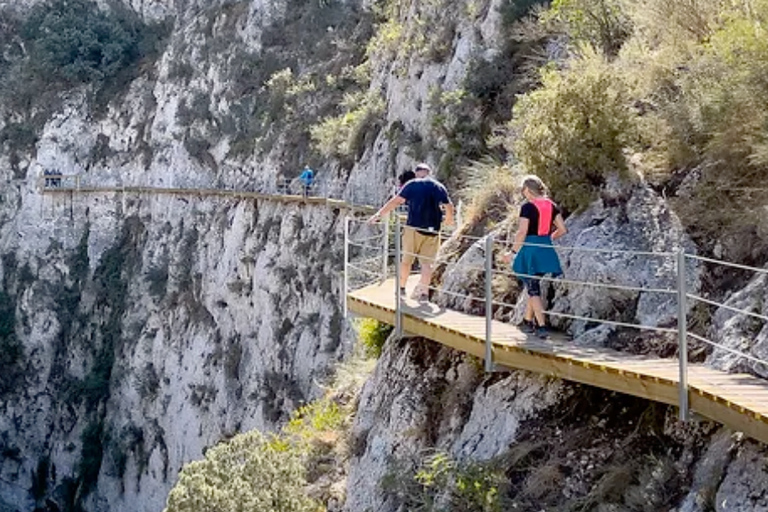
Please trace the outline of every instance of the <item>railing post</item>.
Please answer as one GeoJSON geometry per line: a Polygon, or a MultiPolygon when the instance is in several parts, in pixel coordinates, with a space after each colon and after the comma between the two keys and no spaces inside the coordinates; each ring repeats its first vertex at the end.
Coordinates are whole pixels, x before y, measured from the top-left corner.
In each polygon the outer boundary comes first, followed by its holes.
{"type": "Polygon", "coordinates": [[[485,241],[485,305],[486,315],[485,338],[485,372],[492,372],[494,368],[492,345],[491,336],[492,338],[492,320],[493,316],[492,307],[492,283],[493,261],[493,235],[487,234],[485,241]]]}
{"type": "Polygon", "coordinates": [[[347,296],[349,291],[349,242],[350,220],[349,216],[344,216],[344,251],[343,274],[343,315],[345,319],[348,317],[348,300],[347,296]]]}
{"type": "Polygon", "coordinates": [[[401,223],[399,214],[395,211],[395,227],[393,236],[395,241],[395,281],[394,285],[395,301],[395,332],[397,337],[401,337],[403,332],[402,325],[402,315],[400,287],[401,277],[401,266],[400,264],[402,256],[401,241],[401,223]]]}
{"type": "Polygon", "coordinates": [[[382,218],[383,232],[383,242],[382,251],[383,249],[382,258],[383,259],[382,266],[382,270],[381,281],[384,282],[388,277],[388,272],[389,230],[389,215],[387,215],[382,218]]]}
{"type": "Polygon", "coordinates": [[[686,260],[685,251],[681,248],[677,254],[677,284],[678,306],[678,340],[679,362],[679,420],[684,421],[689,421],[689,400],[687,370],[687,319],[686,274],[685,266],[686,260]]]}

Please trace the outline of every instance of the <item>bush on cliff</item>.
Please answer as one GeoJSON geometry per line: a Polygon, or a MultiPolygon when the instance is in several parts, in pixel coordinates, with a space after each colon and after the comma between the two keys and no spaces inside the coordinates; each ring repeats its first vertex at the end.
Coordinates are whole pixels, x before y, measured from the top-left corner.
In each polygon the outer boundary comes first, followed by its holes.
{"type": "Polygon", "coordinates": [[[588,52],[568,70],[545,69],[541,76],[542,84],[540,88],[522,97],[515,106],[512,127],[513,138],[509,144],[511,150],[530,172],[538,175],[556,191],[558,199],[570,210],[586,206],[609,174],[626,172],[627,164],[623,151],[632,138],[633,127],[626,88],[622,84],[621,76],[597,54],[588,52]]]}
{"type": "Polygon", "coordinates": [[[318,503],[307,497],[304,491],[306,479],[302,455],[272,437],[267,437],[255,430],[209,449],[204,460],[191,462],[182,469],[179,481],[170,494],[165,512],[198,512],[204,510],[214,512],[235,512],[245,510],[268,512],[316,512],[321,509],[318,503]]]}

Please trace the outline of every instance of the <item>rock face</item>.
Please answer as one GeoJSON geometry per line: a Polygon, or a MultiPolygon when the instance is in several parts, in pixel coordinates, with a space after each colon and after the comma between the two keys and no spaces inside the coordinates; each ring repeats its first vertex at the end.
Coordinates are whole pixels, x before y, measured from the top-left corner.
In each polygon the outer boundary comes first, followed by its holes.
{"type": "MultiPolygon", "coordinates": [[[[619,321],[652,327],[674,326],[677,316],[677,253],[682,249],[688,254],[696,254],[696,248],[677,217],[663,199],[646,185],[640,184],[628,187],[611,183],[604,192],[602,198],[581,214],[568,220],[569,233],[559,241],[558,245],[569,248],[560,251],[566,280],[624,286],[631,289],[608,289],[576,285],[556,286],[552,306],[552,311],[591,318],[619,321]],[[642,288],[660,291],[646,292],[636,290],[642,288]]],[[[685,270],[687,291],[698,294],[701,284],[701,269],[688,259],[685,270]]],[[[587,325],[585,321],[555,320],[555,324],[568,325],[575,336],[583,334],[587,325]]]]}
{"type": "Polygon", "coordinates": [[[87,495],[83,505],[89,510],[158,510],[183,463],[201,456],[204,449],[227,435],[254,428],[269,430],[285,420],[290,411],[319,394],[318,386],[350,348],[343,343],[340,293],[339,213],[323,206],[287,205],[271,201],[179,197],[171,195],[129,197],[118,194],[96,194],[86,199],[42,197],[39,209],[46,214],[34,230],[24,228],[30,211],[3,225],[2,238],[6,247],[16,241],[17,250],[3,252],[4,309],[16,315],[19,356],[10,366],[14,379],[3,377],[2,402],[3,454],[11,454],[2,461],[3,500],[25,510],[33,508],[28,490],[33,487],[33,497],[63,504],[87,495]]]}
{"type": "Polygon", "coordinates": [[[456,486],[457,478],[473,478],[472,482],[494,482],[501,510],[572,510],[573,504],[587,505],[601,511],[664,510],[728,512],[734,510],[753,512],[766,511],[766,448],[718,426],[706,422],[683,425],[676,420],[676,409],[623,395],[520,372],[483,376],[480,364],[424,339],[413,338],[389,343],[375,373],[363,391],[352,435],[353,457],[349,473],[346,510],[352,512],[412,510],[427,505],[448,511],[467,510],[467,502],[481,509],[477,501],[456,486]],[[452,460],[441,490],[430,489],[422,475],[434,473],[435,453],[452,460]]]}
{"type": "Polygon", "coordinates": [[[768,379],[768,326],[759,317],[768,318],[768,306],[765,299],[768,292],[768,274],[756,274],[745,288],[730,296],[725,302],[726,307],[749,312],[758,317],[739,313],[731,309],[717,308],[714,315],[713,322],[708,334],[709,339],[725,348],[716,347],[707,361],[713,366],[731,372],[748,372],[768,379]],[[751,359],[738,356],[731,351],[747,354],[751,359]]]}

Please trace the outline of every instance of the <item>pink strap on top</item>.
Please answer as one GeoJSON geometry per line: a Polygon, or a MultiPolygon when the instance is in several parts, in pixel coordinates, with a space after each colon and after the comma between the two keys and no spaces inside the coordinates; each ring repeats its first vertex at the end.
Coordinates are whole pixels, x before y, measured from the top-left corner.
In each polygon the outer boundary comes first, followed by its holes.
{"type": "Polygon", "coordinates": [[[553,216],[554,206],[551,200],[544,198],[536,198],[532,202],[539,212],[538,227],[538,236],[546,236],[550,234],[553,221],[553,216]]]}

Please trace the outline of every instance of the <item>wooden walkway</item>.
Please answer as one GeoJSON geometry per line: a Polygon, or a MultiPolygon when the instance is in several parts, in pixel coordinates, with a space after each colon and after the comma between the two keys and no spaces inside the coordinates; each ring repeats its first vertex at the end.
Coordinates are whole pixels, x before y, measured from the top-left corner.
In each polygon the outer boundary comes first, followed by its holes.
{"type": "Polygon", "coordinates": [[[162,194],[192,196],[207,196],[230,197],[242,199],[251,199],[272,201],[286,203],[320,204],[335,209],[340,209],[367,214],[373,214],[377,209],[370,206],[352,204],[343,200],[313,196],[306,197],[295,194],[276,194],[229,189],[181,188],[147,187],[134,187],[128,186],[124,187],[96,186],[72,187],[41,187],[40,192],[45,194],[58,195],[70,195],[90,193],[122,193],[145,194],[162,194]]]}
{"type": "MultiPolygon", "coordinates": [[[[613,350],[579,347],[560,338],[545,340],[527,336],[514,326],[495,320],[492,325],[493,359],[495,363],[506,367],[526,370],[636,396],[655,401],[677,406],[679,402],[678,394],[679,370],[677,360],[632,355],[613,350]]],[[[697,413],[768,444],[768,381],[747,374],[731,374],[690,363],[688,370],[690,408],[697,413]]],[[[407,299],[402,301],[402,324],[404,332],[423,337],[483,359],[485,352],[485,318],[440,308],[433,303],[419,303],[407,299]]],[[[393,325],[395,321],[394,279],[390,279],[381,285],[374,285],[349,293],[346,302],[351,312],[393,325]]]]}

